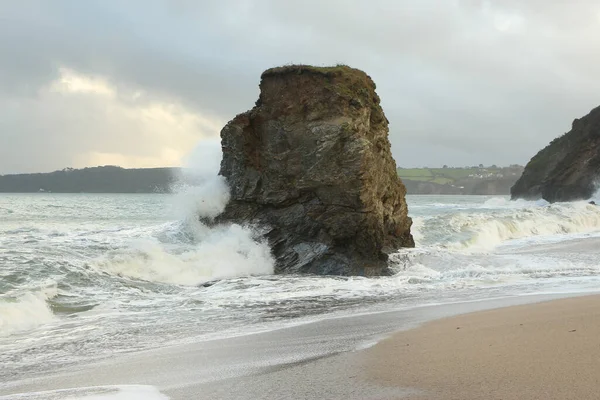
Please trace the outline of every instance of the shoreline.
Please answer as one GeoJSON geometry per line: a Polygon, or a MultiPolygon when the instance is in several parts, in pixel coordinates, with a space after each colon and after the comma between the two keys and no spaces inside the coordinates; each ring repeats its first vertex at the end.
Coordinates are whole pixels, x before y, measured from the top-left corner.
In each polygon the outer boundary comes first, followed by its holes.
{"type": "Polygon", "coordinates": [[[473,301],[422,306],[406,310],[382,312],[330,319],[264,332],[229,338],[120,355],[108,360],[72,367],[44,376],[8,382],[0,386],[0,399],[7,399],[17,394],[97,386],[152,385],[173,400],[195,398],[201,393],[208,398],[265,398],[263,393],[282,398],[320,398],[319,392],[328,392],[331,399],[404,398],[413,391],[404,386],[365,379],[364,364],[368,354],[399,335],[421,329],[429,324],[487,310],[508,309],[515,306],[591,295],[579,292],[536,295],[524,295],[473,301]],[[286,397],[287,393],[294,393],[293,397],[286,397]],[[378,392],[380,397],[371,397],[378,392]]]}

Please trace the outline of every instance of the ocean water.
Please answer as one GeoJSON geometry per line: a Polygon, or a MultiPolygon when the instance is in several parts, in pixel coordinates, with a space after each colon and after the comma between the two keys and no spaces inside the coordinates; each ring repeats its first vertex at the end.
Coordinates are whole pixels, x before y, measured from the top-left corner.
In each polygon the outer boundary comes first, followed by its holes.
{"type": "MultiPolygon", "coordinates": [[[[209,228],[198,222],[197,215],[217,215],[229,198],[223,183],[215,180],[206,187],[183,190],[177,195],[149,194],[132,195],[64,194],[0,194],[0,384],[55,371],[61,368],[129,352],[263,331],[337,316],[414,307],[421,305],[527,294],[593,291],[600,287],[599,272],[600,208],[584,202],[549,204],[545,202],[510,201],[505,197],[467,196],[407,196],[417,248],[400,250],[391,256],[395,275],[377,278],[273,275],[273,261],[267,244],[259,240],[251,227],[234,225],[209,228]]],[[[148,399],[153,388],[115,387],[113,399],[136,390],[148,399]]]]}

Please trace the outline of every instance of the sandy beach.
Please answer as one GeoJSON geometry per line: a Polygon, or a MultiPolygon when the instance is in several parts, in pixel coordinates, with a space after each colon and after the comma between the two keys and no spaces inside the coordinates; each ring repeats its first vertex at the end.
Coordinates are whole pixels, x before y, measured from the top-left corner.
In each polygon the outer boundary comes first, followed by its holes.
{"type": "Polygon", "coordinates": [[[417,389],[419,394],[407,396],[411,399],[454,399],[458,400],[477,399],[529,400],[538,399],[600,399],[600,296],[587,296],[478,312],[429,322],[418,328],[396,334],[359,354],[368,381],[382,385],[417,389]]]}

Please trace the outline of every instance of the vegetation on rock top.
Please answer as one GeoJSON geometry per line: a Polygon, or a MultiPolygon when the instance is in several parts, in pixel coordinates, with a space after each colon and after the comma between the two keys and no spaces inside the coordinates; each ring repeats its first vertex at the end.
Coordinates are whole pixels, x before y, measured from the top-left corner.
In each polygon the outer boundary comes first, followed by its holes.
{"type": "Polygon", "coordinates": [[[299,75],[312,75],[325,78],[326,86],[334,92],[349,99],[358,98],[379,104],[379,97],[375,94],[376,85],[369,75],[363,71],[341,64],[337,64],[339,65],[323,67],[307,65],[287,65],[268,69],[260,76],[263,82],[269,78],[299,75]]]}

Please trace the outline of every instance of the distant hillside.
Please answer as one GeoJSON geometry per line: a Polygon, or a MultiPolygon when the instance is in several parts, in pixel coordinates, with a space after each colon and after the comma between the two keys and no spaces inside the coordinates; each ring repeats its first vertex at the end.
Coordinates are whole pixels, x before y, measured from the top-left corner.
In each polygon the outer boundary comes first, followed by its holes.
{"type": "Polygon", "coordinates": [[[481,166],[458,168],[449,167],[439,168],[398,168],[398,173],[406,186],[408,194],[454,194],[477,195],[510,195],[510,189],[522,174],[524,167],[517,165],[512,165],[508,167],[501,167],[493,166],[487,167],[481,166]]]}
{"type": "Polygon", "coordinates": [[[168,192],[175,180],[175,176],[179,169],[173,168],[126,169],[114,166],[97,167],[80,169],[66,169],[49,173],[44,173],[9,175],[0,175],[0,192],[12,192],[16,193],[39,192],[68,193],[158,193],[168,192]]]}
{"type": "MultiPolygon", "coordinates": [[[[0,192],[26,193],[37,192],[70,193],[168,193],[182,169],[178,168],[161,168],[127,169],[115,166],[102,166],[82,169],[69,168],[49,173],[0,175],[0,192]]],[[[523,167],[515,166],[500,168],[494,167],[450,168],[398,168],[398,173],[407,188],[408,194],[510,194],[510,188],[521,175],[523,167]]]]}

